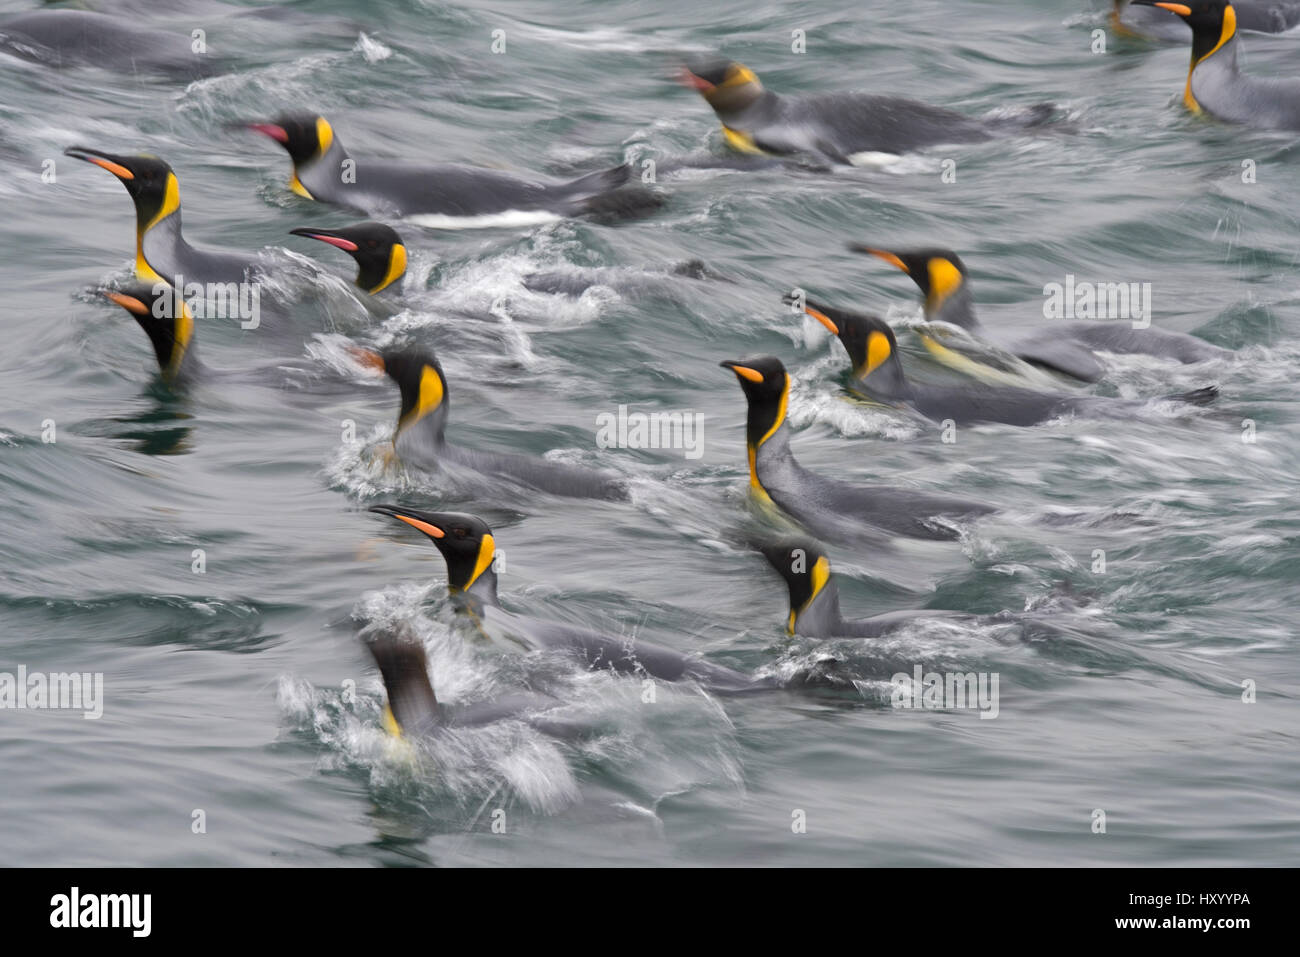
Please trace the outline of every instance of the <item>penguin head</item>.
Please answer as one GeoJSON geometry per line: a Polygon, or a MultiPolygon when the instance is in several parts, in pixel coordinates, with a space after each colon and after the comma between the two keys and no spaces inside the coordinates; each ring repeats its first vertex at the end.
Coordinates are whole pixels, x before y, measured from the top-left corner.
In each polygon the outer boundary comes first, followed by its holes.
{"type": "Polygon", "coordinates": [[[171,167],[164,160],[148,155],[121,156],[81,147],[70,147],[65,150],[65,155],[92,163],[110,172],[120,180],[133,200],[137,214],[137,225],[142,232],[170,214],[177,213],[180,207],[179,183],[171,167]]]}
{"type": "Polygon", "coordinates": [[[722,58],[707,57],[690,59],[682,70],[682,82],[698,91],[718,114],[732,114],[742,111],[761,97],[764,92],[763,84],[754,73],[740,63],[722,58]]]}
{"type": "Polygon", "coordinates": [[[428,432],[436,443],[442,443],[449,406],[447,383],[439,362],[432,352],[418,349],[389,350],[381,353],[353,347],[352,354],[363,364],[387,374],[400,387],[401,407],[394,437],[394,443],[408,430],[417,429],[428,432]]]}
{"type": "Polygon", "coordinates": [[[307,163],[324,155],[335,141],[332,127],[324,117],[308,113],[284,114],[271,122],[258,122],[245,124],[247,128],[263,134],[279,143],[290,156],[295,165],[307,163]]]}
{"type": "Polygon", "coordinates": [[[756,449],[775,433],[785,419],[789,388],[789,376],[780,360],[774,357],[768,356],[737,360],[727,360],[720,363],[721,367],[730,369],[735,373],[748,402],[747,437],[751,451],[756,449]]]}
{"type": "Polygon", "coordinates": [[[408,624],[402,623],[394,629],[386,629],[363,640],[379,668],[387,696],[384,717],[385,728],[396,737],[418,736],[433,731],[441,722],[441,712],[429,677],[427,657],[423,645],[408,624]]]}
{"type": "Polygon", "coordinates": [[[174,381],[181,371],[183,362],[193,345],[194,318],[184,300],[170,285],[161,282],[150,286],[137,283],[115,290],[104,290],[105,297],[129,312],[149,337],[165,381],[174,381]]]}
{"type": "Polygon", "coordinates": [[[1234,37],[1236,30],[1236,13],[1229,0],[1191,0],[1187,3],[1163,2],[1159,0],[1133,0],[1134,5],[1159,7],[1175,14],[1187,23],[1192,30],[1193,38],[1192,60],[1194,64],[1234,37]]]}
{"type": "Polygon", "coordinates": [[[945,302],[966,285],[968,272],[960,257],[953,251],[936,247],[930,247],[912,250],[890,251],[865,245],[853,244],[849,249],[878,257],[911,277],[924,295],[927,315],[932,315],[940,310],[945,302]]]}
{"type": "Polygon", "coordinates": [[[496,574],[493,566],[495,543],[490,527],[478,517],[466,513],[434,512],[395,506],[372,506],[370,511],[397,519],[425,534],[438,549],[446,562],[449,588],[454,592],[474,592],[496,601],[496,574]]]}
{"type": "Polygon", "coordinates": [[[853,367],[853,374],[859,381],[887,396],[899,396],[906,388],[901,363],[897,355],[897,341],[892,329],[879,317],[848,312],[825,306],[814,307],[806,305],[804,311],[838,337],[848,353],[853,367]]]}
{"type": "Polygon", "coordinates": [[[383,223],[368,221],[342,229],[323,229],[299,228],[291,230],[291,234],[322,241],[345,251],[357,262],[359,268],[355,281],[356,285],[372,294],[379,292],[401,279],[405,272],[407,263],[407,251],[397,232],[383,223]]]}
{"type": "Polygon", "coordinates": [[[789,591],[790,608],[787,629],[788,634],[796,634],[798,616],[810,606],[816,599],[826,593],[831,582],[831,573],[829,561],[823,549],[811,539],[791,538],[759,546],[759,550],[786,583],[789,591]]]}

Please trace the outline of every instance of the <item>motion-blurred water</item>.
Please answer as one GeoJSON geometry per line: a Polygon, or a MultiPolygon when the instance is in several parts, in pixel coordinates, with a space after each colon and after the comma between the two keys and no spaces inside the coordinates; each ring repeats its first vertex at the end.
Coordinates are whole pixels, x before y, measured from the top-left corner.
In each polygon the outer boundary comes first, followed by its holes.
{"type": "MultiPolygon", "coordinates": [[[[1300,191],[1294,136],[1243,131],[1188,117],[1179,105],[1189,52],[1110,37],[1095,54],[1092,31],[1107,26],[1102,0],[940,3],[735,2],[293,3],[272,15],[212,0],[127,2],[99,7],[186,38],[197,28],[236,71],[196,82],[0,57],[0,151],[5,243],[0,269],[0,670],[103,672],[104,717],[65,711],[0,711],[0,864],[1286,864],[1300,849],[1295,584],[1300,565],[1299,447],[1300,285],[1294,200],[1300,191]],[[720,150],[718,124],[700,97],[673,82],[681,54],[717,49],[744,61],[778,92],[854,88],[912,96],[973,114],[1055,102],[1061,120],[1039,135],[929,152],[874,170],[686,173],[659,178],[669,202],[657,217],[613,226],[577,221],[465,232],[397,224],[411,250],[411,271],[393,308],[366,311],[351,291],[352,262],[336,250],[286,235],[293,226],[345,226],[353,217],[289,194],[287,157],[271,142],[223,127],[292,108],[322,111],[355,153],[564,173],[720,150]],[[966,259],[986,324],[1026,328],[1042,320],[1043,285],[1066,279],[1152,283],[1155,324],[1240,350],[1236,360],[1195,366],[1116,356],[1099,392],[1145,398],[1219,382],[1219,407],[1189,412],[1158,404],[1133,420],[963,429],[957,439],[843,397],[841,346],[780,304],[790,288],[887,315],[901,330],[920,315],[912,282],[882,263],[843,251],[847,241],[955,247],[966,259]],[[792,440],[805,465],[843,480],[884,481],[985,499],[1005,510],[953,543],[832,551],[847,616],[918,606],[1033,613],[1051,629],[1029,641],[1001,626],[918,625],[873,648],[786,638],[784,586],[741,541],[748,512],[741,393],[719,359],[774,353],[793,371],[792,440]],[[130,272],[134,219],[126,192],[106,173],[61,155],[72,144],[164,156],[178,172],[190,241],[245,250],[271,245],[279,321],[251,331],[223,322],[200,324],[201,352],[218,369],[261,369],[265,385],[212,382],[181,399],[161,390],[145,335],[92,288],[130,272]],[[649,704],[638,680],[500,658],[449,633],[443,562],[426,540],[364,509],[387,501],[482,514],[506,555],[502,599],[516,611],[637,634],[741,668],[786,675],[835,657],[860,683],[839,693],[786,691],[724,700],[662,684],[649,704]],[[452,436],[464,445],[545,453],[622,472],[635,488],[633,504],[585,503],[404,473],[380,456],[396,416],[396,389],[348,360],[346,342],[433,346],[452,384],[452,436]],[[468,702],[544,680],[587,736],[558,741],[515,721],[452,734],[418,767],[394,753],[379,727],[383,691],[355,629],[366,621],[409,621],[427,643],[435,689],[447,703],[468,702]],[[1000,715],[891,709],[887,683],[894,664],[1000,675],[1000,715]],[[703,456],[596,448],[596,417],[618,408],[704,414],[703,456]],[[526,290],[526,274],[606,267],[608,279],[575,299],[526,290]],[[676,263],[698,258],[730,282],[663,277],[676,263]],[[791,53],[792,30],[806,30],[807,52],[791,53]]],[[[1248,71],[1295,76],[1298,36],[1245,37],[1248,71]]],[[[904,335],[908,366],[922,366],[915,335],[904,335]]]]}

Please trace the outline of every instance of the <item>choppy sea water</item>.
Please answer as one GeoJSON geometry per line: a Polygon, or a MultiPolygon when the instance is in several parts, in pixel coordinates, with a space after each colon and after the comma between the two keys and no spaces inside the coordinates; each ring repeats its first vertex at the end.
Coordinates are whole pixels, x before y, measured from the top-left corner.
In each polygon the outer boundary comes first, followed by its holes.
{"type": "MultiPolygon", "coordinates": [[[[300,865],[760,864],[768,865],[1291,864],[1300,844],[1296,715],[1300,320],[1294,136],[1238,130],[1187,116],[1179,105],[1188,51],[1115,38],[1093,53],[1102,2],[897,4],[603,2],[486,4],[307,2],[277,10],[200,0],[164,6],[127,1],[98,8],[187,37],[197,28],[233,70],[192,84],[143,73],[0,59],[0,191],[5,211],[0,416],[0,671],[103,673],[103,712],[0,710],[0,862],[9,864],[300,865]],[[281,151],[225,125],[293,108],[322,111],[357,153],[563,173],[722,149],[714,115],[673,77],[682,53],[722,49],[783,93],[854,88],[909,96],[976,114],[1053,102],[1059,122],[1035,135],[928,152],[877,168],[833,172],[698,170],[660,178],[668,204],[653,218],[613,225],[574,220],[457,232],[398,223],[413,256],[396,306],[367,311],[350,291],[351,263],[336,250],[285,235],[294,226],[346,226],[354,217],[292,196],[281,151]],[[1234,360],[1187,366],[1136,356],[1111,357],[1100,393],[1144,398],[1219,383],[1218,406],[1191,413],[1160,404],[1129,420],[963,429],[951,445],[933,428],[844,398],[841,347],[780,304],[789,288],[889,316],[917,368],[915,288],[886,265],[843,251],[847,241],[956,248],[970,267],[984,323],[1018,329],[1039,324],[1048,282],[1151,282],[1154,322],[1238,350],[1234,360]],[[783,675],[831,656],[860,680],[841,692],[784,691],[729,699],[663,685],[650,705],[638,680],[547,665],[551,689],[590,734],[564,741],[510,721],[452,734],[417,766],[395,753],[380,728],[381,684],[355,630],[364,622],[409,622],[427,646],[435,688],[449,704],[478,701],[536,679],[529,666],[468,646],[449,630],[444,567],[433,547],[365,509],[390,501],[482,514],[506,554],[501,596],[514,611],[636,634],[743,669],[783,675]],[[794,375],[790,417],[801,461],[826,475],[965,494],[1003,509],[953,543],[830,551],[848,616],[919,607],[1035,614],[1052,630],[1029,641],[998,626],[917,625],[874,647],[786,638],[784,588],[735,533],[748,520],[741,393],[719,359],[777,354],[794,375]],[[142,331],[92,290],[129,274],[134,223],[129,199],[108,174],[61,156],[70,144],[162,155],[178,172],[190,240],[239,250],[275,246],[277,328],[201,325],[203,358],[215,368],[263,371],[235,388],[214,381],[181,398],[162,390],[142,331]],[[533,452],[619,471],[634,484],[632,504],[594,503],[444,481],[386,465],[379,451],[396,420],[396,389],[347,360],[347,342],[436,348],[452,385],[452,434],[462,445],[533,452]],[[999,716],[890,708],[888,677],[910,667],[999,675],[999,716]],[[619,408],[703,414],[702,454],[597,448],[597,417],[619,408]],[[575,299],[527,290],[529,272],[599,270],[607,278],[575,299]],[[662,278],[674,263],[699,258],[729,282],[662,278]]],[[[1249,71],[1294,76],[1296,36],[1246,37],[1249,71]]]]}

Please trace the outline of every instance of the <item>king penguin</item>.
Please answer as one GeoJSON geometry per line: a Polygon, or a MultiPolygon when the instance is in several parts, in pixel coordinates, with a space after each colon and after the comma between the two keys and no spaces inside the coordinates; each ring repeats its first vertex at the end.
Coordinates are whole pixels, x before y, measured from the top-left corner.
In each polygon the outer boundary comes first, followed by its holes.
{"type": "Polygon", "coordinates": [[[683,82],[698,91],[718,116],[727,145],[745,154],[806,157],[822,163],[857,166],[871,162],[877,154],[901,154],[936,145],[979,142],[1044,122],[1054,111],[1043,107],[1027,117],[995,121],[975,119],[954,111],[903,98],[846,92],[787,97],[766,89],[754,72],[740,63],[719,58],[700,58],[689,61],[682,74],[683,82]]]}
{"type": "Polygon", "coordinates": [[[253,256],[201,249],[188,243],[182,235],[179,181],[171,167],[159,158],[145,155],[121,156],[81,147],[69,147],[64,154],[102,167],[120,180],[134,203],[137,221],[137,241],[135,271],[137,278],[151,282],[165,282],[172,285],[244,283],[254,277],[259,266],[253,256]]]}
{"type": "Polygon", "coordinates": [[[877,638],[917,620],[948,619],[980,620],[977,616],[951,610],[901,610],[853,620],[843,619],[837,587],[825,549],[811,539],[789,538],[760,546],[760,551],[787,584],[789,595],[789,610],[786,625],[787,634],[822,639],[843,637],[877,638]]]}
{"type": "Polygon", "coordinates": [[[628,485],[616,475],[518,454],[489,452],[469,449],[449,443],[445,437],[450,401],[448,385],[438,360],[431,352],[415,349],[378,353],[354,348],[354,355],[365,365],[384,372],[397,383],[400,391],[401,405],[393,443],[398,459],[408,466],[433,470],[443,462],[472,469],[480,473],[502,477],[528,487],[560,496],[614,500],[628,500],[628,485]]]}
{"type": "Polygon", "coordinates": [[[513,646],[528,651],[551,651],[574,655],[590,669],[611,669],[619,673],[654,677],[666,681],[693,681],[710,690],[731,693],[774,687],[772,680],[758,678],[626,635],[612,636],[587,628],[510,614],[498,599],[498,580],[494,565],[495,541],[490,527],[478,517],[461,513],[431,512],[388,505],[371,507],[371,511],[399,520],[428,537],[446,561],[449,590],[474,627],[503,646],[513,646]]]}
{"type": "Polygon", "coordinates": [[[121,289],[104,291],[105,297],[125,309],[145,331],[154,349],[163,382],[173,389],[184,389],[206,374],[206,368],[200,362],[197,355],[194,318],[184,300],[165,284],[151,286],[132,284],[121,289]]]}
{"type": "MultiPolygon", "coordinates": [[[[905,376],[892,329],[879,317],[843,311],[808,300],[805,311],[841,340],[853,366],[851,389],[877,403],[906,407],[935,422],[950,420],[957,424],[994,423],[1028,426],[1066,415],[1127,417],[1146,404],[1142,401],[1098,396],[1080,396],[1011,387],[992,387],[973,384],[933,385],[910,382],[905,376]]],[[[1218,397],[1218,387],[1210,386],[1197,391],[1160,397],[1165,400],[1204,406],[1218,397]]]]}
{"type": "Polygon", "coordinates": [[[382,716],[385,730],[398,739],[414,744],[425,741],[449,728],[479,726],[506,719],[522,720],[545,732],[554,733],[563,726],[547,719],[544,713],[562,704],[556,698],[536,693],[515,693],[454,708],[442,704],[436,697],[430,676],[426,652],[419,640],[407,627],[398,626],[364,638],[364,642],[379,668],[387,698],[382,716]]]}
{"type": "Polygon", "coordinates": [[[1238,64],[1237,12],[1228,0],[1195,0],[1187,4],[1145,0],[1133,0],[1137,4],[1161,8],[1175,13],[1191,27],[1191,60],[1182,102],[1192,113],[1204,113],[1221,120],[1262,129],[1300,131],[1300,78],[1265,78],[1241,73],[1238,64]]]}
{"type": "Polygon", "coordinates": [[[56,67],[87,65],[130,74],[155,73],[187,80],[196,80],[224,71],[229,65],[219,58],[197,52],[191,36],[139,27],[134,18],[84,10],[46,9],[22,12],[0,19],[0,49],[56,67]]]}
{"type": "MultiPolygon", "coordinates": [[[[1186,43],[1192,38],[1188,25],[1172,12],[1134,3],[1130,0],[1114,0],[1111,16],[1112,25],[1117,33],[1170,43],[1186,43]]],[[[1235,0],[1233,5],[1236,12],[1238,29],[1249,32],[1276,34],[1286,32],[1300,25],[1300,3],[1289,0],[1235,0]]]]}
{"type": "Polygon", "coordinates": [[[862,536],[854,522],[908,537],[937,540],[955,540],[959,533],[948,525],[934,523],[935,518],[966,519],[994,512],[993,507],[965,499],[896,487],[850,485],[810,472],[798,463],[790,447],[786,417],[791,379],[780,361],[774,357],[758,357],[742,360],[728,360],[719,364],[735,373],[748,402],[746,431],[751,492],[762,501],[770,501],[817,536],[830,540],[861,542],[862,536]]]}
{"type": "Polygon", "coordinates": [[[625,165],[593,173],[566,182],[522,177],[494,170],[454,164],[407,165],[384,161],[353,159],[325,117],[306,114],[285,115],[272,122],[249,123],[244,126],[273,139],[287,151],[294,166],[289,188],[301,197],[351,208],[371,217],[414,217],[420,225],[460,228],[523,221],[540,222],[568,216],[605,213],[631,215],[657,207],[662,201],[658,194],[642,189],[621,190],[630,180],[632,169],[625,165]]]}
{"type": "MultiPolygon", "coordinates": [[[[1137,330],[1129,323],[1118,321],[1045,321],[1036,331],[1005,336],[987,329],[976,316],[969,274],[960,257],[949,249],[933,248],[892,251],[855,243],[848,248],[880,258],[909,276],[922,292],[926,320],[954,324],[972,335],[1000,345],[1027,362],[1089,383],[1101,380],[1106,369],[1093,350],[1116,353],[1143,353],[1189,363],[1230,357],[1232,353],[1193,336],[1152,327],[1137,330]]],[[[941,363],[962,366],[933,336],[921,336],[926,347],[941,363]]]]}
{"type": "Polygon", "coordinates": [[[407,251],[398,233],[383,223],[368,221],[342,229],[326,229],[298,228],[291,230],[290,234],[318,240],[346,251],[356,262],[358,267],[355,284],[367,293],[377,294],[387,289],[399,291],[407,265],[407,251]]]}

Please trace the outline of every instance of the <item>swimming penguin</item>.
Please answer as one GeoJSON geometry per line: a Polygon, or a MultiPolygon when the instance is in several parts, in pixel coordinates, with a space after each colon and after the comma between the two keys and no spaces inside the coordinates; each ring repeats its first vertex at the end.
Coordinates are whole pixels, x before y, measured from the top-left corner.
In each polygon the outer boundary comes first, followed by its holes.
{"type": "MultiPolygon", "coordinates": [[[[1115,0],[1111,15],[1112,26],[1118,33],[1167,42],[1187,43],[1191,37],[1188,25],[1172,12],[1143,5],[1135,5],[1129,0],[1115,0]]],[[[1300,24],[1300,3],[1283,0],[1236,0],[1232,3],[1236,13],[1238,30],[1272,34],[1287,32],[1300,24]]]]}
{"type": "MultiPolygon", "coordinates": [[[[957,424],[1000,423],[1022,426],[1034,425],[1066,414],[1126,416],[1146,404],[1142,401],[1096,396],[1080,396],[1010,387],[991,387],[972,384],[934,385],[909,382],[904,374],[893,330],[878,317],[843,311],[808,300],[804,311],[839,338],[848,353],[853,366],[852,390],[882,404],[906,406],[936,423],[951,420],[957,424]]],[[[1197,391],[1161,397],[1168,400],[1204,406],[1218,397],[1218,387],[1211,386],[1197,391]]]]}
{"type": "Polygon", "coordinates": [[[182,235],[179,182],[170,166],[159,158],[145,155],[121,156],[81,147],[69,147],[64,154],[101,167],[114,175],[123,183],[135,206],[137,221],[137,245],[135,271],[137,278],[151,282],[164,282],[177,286],[240,283],[250,280],[257,271],[257,260],[252,256],[201,249],[189,244],[182,235]]]}
{"type": "Polygon", "coordinates": [[[1241,73],[1238,66],[1237,12],[1227,0],[1194,0],[1188,4],[1139,0],[1134,0],[1135,4],[1158,7],[1175,13],[1191,27],[1191,62],[1183,98],[1184,105],[1194,113],[1205,113],[1222,120],[1261,129],[1300,130],[1300,78],[1265,78],[1241,73]]]}
{"type": "MultiPolygon", "coordinates": [[[[880,258],[910,276],[922,293],[926,320],[946,322],[1004,347],[1025,361],[1086,382],[1100,381],[1106,369],[1093,350],[1117,353],[1143,353],[1190,363],[1229,357],[1232,353],[1193,336],[1152,327],[1137,330],[1130,324],[1117,321],[1049,321],[1034,331],[1007,336],[987,329],[976,317],[968,270],[955,252],[937,247],[894,252],[855,243],[848,248],[880,258]]],[[[944,346],[931,336],[922,335],[923,344],[941,361],[955,364],[944,346]]]]}
{"type": "Polygon", "coordinates": [[[105,297],[130,313],[149,337],[159,364],[162,379],[170,387],[180,389],[188,386],[207,371],[197,357],[194,317],[183,299],[169,286],[158,284],[152,287],[141,284],[132,284],[121,289],[104,291],[105,297]]]}
{"type": "Polygon", "coordinates": [[[149,72],[191,80],[222,72],[227,66],[222,60],[196,50],[190,36],[137,27],[129,18],[82,10],[53,9],[28,11],[0,19],[0,48],[21,57],[56,67],[86,65],[135,74],[149,72]]]}
{"type": "Polygon", "coordinates": [[[384,372],[397,383],[401,396],[401,406],[393,442],[397,457],[405,464],[418,468],[431,469],[444,462],[473,469],[478,472],[503,477],[542,491],[561,496],[626,501],[629,497],[628,485],[615,475],[524,455],[473,450],[451,444],[444,438],[449,411],[449,389],[439,362],[431,352],[415,349],[378,353],[354,348],[353,353],[363,364],[384,372]]]}
{"type": "Polygon", "coordinates": [[[387,630],[363,640],[380,670],[387,699],[383,714],[384,728],[395,737],[413,742],[428,738],[447,728],[477,726],[509,718],[521,719],[545,731],[553,731],[553,725],[545,719],[544,712],[561,704],[557,699],[542,694],[513,694],[456,708],[449,708],[438,701],[430,679],[427,658],[423,645],[406,629],[387,630]]]}
{"type": "Polygon", "coordinates": [[[932,522],[936,517],[969,518],[994,512],[990,506],[956,497],[919,492],[908,488],[852,485],[819,476],[799,466],[790,447],[786,418],[790,379],[781,361],[773,356],[719,363],[737,376],[748,403],[746,429],[751,491],[761,499],[769,500],[819,537],[835,540],[857,537],[844,523],[854,521],[905,536],[948,541],[958,537],[957,530],[932,522]]]}
{"type": "Polygon", "coordinates": [[[346,251],[357,263],[359,269],[354,284],[371,294],[376,294],[391,287],[395,290],[400,289],[400,282],[406,271],[407,261],[406,248],[397,232],[383,223],[368,221],[342,229],[325,229],[299,228],[291,230],[291,234],[321,241],[346,251]]]}
{"type": "Polygon", "coordinates": [[[808,157],[830,164],[860,164],[872,160],[871,154],[899,154],[935,145],[986,141],[1002,133],[1043,122],[1053,112],[1048,106],[1021,120],[983,121],[954,111],[896,97],[844,92],[794,97],[768,92],[753,71],[738,63],[717,57],[689,61],[683,72],[683,82],[700,92],[719,118],[727,144],[742,153],[808,157]]]}
{"type": "Polygon", "coordinates": [[[277,141],[289,154],[294,165],[289,188],[299,196],[352,208],[372,217],[414,217],[421,225],[451,228],[545,221],[561,217],[603,213],[631,214],[661,205],[658,195],[642,189],[622,190],[632,175],[627,165],[589,174],[567,182],[527,178],[500,171],[454,164],[407,165],[384,161],[352,159],[326,118],[308,114],[284,116],[270,123],[249,123],[244,126],[277,141]]]}
{"type": "Polygon", "coordinates": [[[425,534],[446,560],[449,590],[472,623],[489,637],[532,651],[559,651],[575,655],[591,669],[611,669],[621,674],[646,675],[666,681],[693,681],[713,691],[736,692],[772,687],[774,683],[667,648],[625,635],[611,636],[588,628],[513,615],[500,604],[497,591],[498,581],[494,565],[495,541],[490,528],[480,519],[469,514],[424,511],[388,505],[371,507],[370,511],[397,519],[425,534]]]}
{"type": "Polygon", "coordinates": [[[950,619],[981,620],[979,616],[948,610],[904,610],[885,613],[862,619],[846,620],[842,617],[837,586],[825,551],[814,541],[804,538],[790,538],[761,546],[761,553],[786,582],[789,592],[788,634],[823,639],[842,637],[877,638],[917,620],[950,619]]]}

